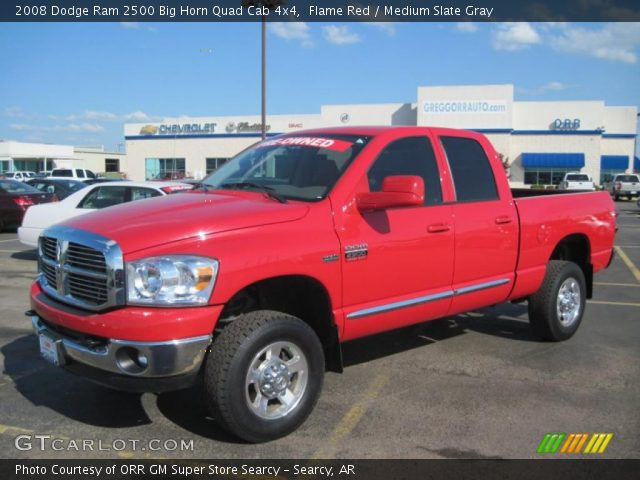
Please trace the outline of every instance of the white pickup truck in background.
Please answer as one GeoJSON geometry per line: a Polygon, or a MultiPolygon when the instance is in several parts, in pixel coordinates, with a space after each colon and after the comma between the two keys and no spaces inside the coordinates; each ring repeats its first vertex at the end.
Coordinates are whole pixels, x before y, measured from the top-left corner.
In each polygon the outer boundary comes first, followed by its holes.
{"type": "Polygon", "coordinates": [[[627,197],[630,199],[633,197],[640,196],[640,176],[636,174],[618,174],[613,177],[612,180],[604,184],[604,189],[610,193],[615,201],[619,201],[619,197],[627,197]]]}
{"type": "Polygon", "coordinates": [[[589,175],[583,173],[577,172],[567,172],[560,183],[558,188],[564,190],[596,190],[592,179],[589,175]]]}
{"type": "Polygon", "coordinates": [[[95,179],[96,175],[90,170],[82,168],[56,168],[51,171],[51,175],[47,178],[74,179],[81,180],[90,179],[95,179]]]}

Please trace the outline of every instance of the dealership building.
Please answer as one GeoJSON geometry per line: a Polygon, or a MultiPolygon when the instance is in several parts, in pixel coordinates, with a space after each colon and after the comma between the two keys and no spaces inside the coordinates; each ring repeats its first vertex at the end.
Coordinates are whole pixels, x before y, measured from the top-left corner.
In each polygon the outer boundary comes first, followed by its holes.
{"type": "MultiPolygon", "coordinates": [[[[508,165],[512,185],[557,184],[567,171],[579,171],[591,175],[596,183],[601,183],[614,174],[640,170],[640,161],[635,155],[637,131],[637,106],[608,106],[601,100],[579,101],[514,101],[514,85],[474,85],[470,86],[431,86],[417,88],[417,101],[409,103],[324,105],[317,114],[268,115],[266,124],[268,136],[309,128],[357,125],[389,125],[438,126],[474,130],[486,134],[508,165]]],[[[213,171],[237,153],[260,139],[260,116],[212,116],[167,119],[157,123],[124,124],[128,177],[137,180],[183,176],[199,178],[213,171]]]]}
{"type": "Polygon", "coordinates": [[[16,171],[31,171],[36,172],[49,171],[55,168],[85,168],[99,174],[123,172],[127,170],[125,152],[112,152],[105,150],[103,146],[85,147],[76,147],[69,145],[18,142],[14,141],[0,141],[0,173],[16,171]]]}

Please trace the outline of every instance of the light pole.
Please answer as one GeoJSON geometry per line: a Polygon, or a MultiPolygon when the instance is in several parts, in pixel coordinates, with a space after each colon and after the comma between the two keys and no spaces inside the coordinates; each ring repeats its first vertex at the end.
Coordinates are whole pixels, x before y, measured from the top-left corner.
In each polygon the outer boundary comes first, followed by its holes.
{"type": "MultiPolygon", "coordinates": [[[[263,140],[266,138],[266,16],[263,12],[261,16],[261,136],[263,140]]],[[[286,0],[242,0],[242,6],[248,6],[266,8],[270,10],[284,4],[286,0]]]]}

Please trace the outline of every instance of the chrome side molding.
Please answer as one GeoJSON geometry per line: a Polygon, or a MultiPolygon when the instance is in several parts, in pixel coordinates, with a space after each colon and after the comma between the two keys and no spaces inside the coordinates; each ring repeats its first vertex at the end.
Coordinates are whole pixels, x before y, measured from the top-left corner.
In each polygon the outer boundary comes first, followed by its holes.
{"type": "Polygon", "coordinates": [[[347,314],[347,319],[354,319],[418,305],[456,296],[475,292],[503,285],[509,283],[511,279],[503,278],[487,282],[483,282],[453,290],[448,290],[428,295],[418,297],[402,301],[394,302],[364,309],[355,311],[347,314]]]}

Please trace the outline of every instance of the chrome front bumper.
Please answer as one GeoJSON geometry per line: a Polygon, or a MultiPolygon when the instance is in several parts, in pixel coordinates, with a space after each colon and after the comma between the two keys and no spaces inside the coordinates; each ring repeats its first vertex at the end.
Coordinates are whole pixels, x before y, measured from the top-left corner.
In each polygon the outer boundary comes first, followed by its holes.
{"type": "Polygon", "coordinates": [[[103,371],[136,378],[160,378],[197,373],[202,363],[211,342],[211,335],[159,342],[145,342],[111,339],[101,342],[83,342],[54,330],[48,326],[36,315],[29,315],[35,332],[38,336],[43,335],[55,343],[60,366],[65,366],[70,360],[103,371]]]}

